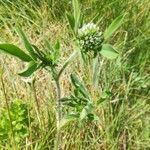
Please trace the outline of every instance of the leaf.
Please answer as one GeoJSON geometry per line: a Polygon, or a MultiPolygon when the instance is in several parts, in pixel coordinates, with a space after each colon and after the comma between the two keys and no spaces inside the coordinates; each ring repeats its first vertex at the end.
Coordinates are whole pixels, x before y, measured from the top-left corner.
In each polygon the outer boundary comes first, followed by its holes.
{"type": "Polygon", "coordinates": [[[34,60],[37,60],[37,58],[35,54],[34,53],[34,48],[33,50],[32,46],[28,40],[25,34],[22,30],[21,28],[17,27],[16,28],[16,29],[24,44],[26,49],[27,49],[30,54],[34,60]]]}
{"type": "Polygon", "coordinates": [[[110,91],[106,91],[102,93],[101,97],[97,100],[96,105],[98,107],[99,107],[101,103],[106,102],[108,101],[112,94],[110,91]]]}
{"type": "Polygon", "coordinates": [[[19,48],[16,46],[12,44],[0,44],[0,50],[2,50],[4,52],[16,57],[22,60],[23,61],[28,62],[32,60],[32,58],[19,48]]]}
{"type": "Polygon", "coordinates": [[[61,42],[57,41],[54,47],[54,49],[55,49],[59,50],[60,48],[60,43],[61,42]]]}
{"type": "Polygon", "coordinates": [[[59,127],[60,129],[69,123],[73,121],[76,121],[78,119],[79,115],[77,114],[69,114],[65,116],[60,122],[60,126],[59,127]]]}
{"type": "Polygon", "coordinates": [[[95,121],[100,122],[100,118],[95,114],[91,113],[87,115],[89,121],[95,121]]]}
{"type": "Polygon", "coordinates": [[[88,114],[90,114],[93,108],[93,106],[90,102],[88,105],[84,107],[80,114],[80,120],[81,120],[85,119],[88,114]]]}
{"type": "Polygon", "coordinates": [[[36,57],[38,58],[42,61],[44,61],[44,58],[45,54],[41,51],[39,50],[37,46],[33,45],[32,46],[34,49],[36,57]]]}
{"type": "Polygon", "coordinates": [[[103,44],[101,51],[100,50],[101,55],[109,59],[114,59],[118,56],[118,52],[115,50],[114,49],[110,44],[103,44]]]}
{"type": "Polygon", "coordinates": [[[67,12],[66,15],[70,26],[73,31],[75,26],[75,21],[74,16],[73,16],[67,12]]]}
{"type": "Polygon", "coordinates": [[[80,15],[81,13],[79,4],[78,0],[72,0],[73,8],[74,12],[75,26],[75,32],[76,34],[80,23],[80,15]]]}
{"type": "Polygon", "coordinates": [[[75,74],[71,74],[71,80],[74,86],[78,89],[79,89],[80,93],[85,97],[89,99],[90,99],[90,97],[89,93],[88,93],[86,88],[85,87],[79,80],[75,74]]]}
{"type": "Polygon", "coordinates": [[[75,107],[76,105],[77,99],[73,98],[63,98],[59,100],[62,104],[63,105],[70,106],[71,107],[75,107]]]}
{"type": "Polygon", "coordinates": [[[86,109],[85,108],[81,111],[80,116],[80,120],[86,119],[85,118],[88,114],[86,109]]]}
{"type": "Polygon", "coordinates": [[[58,59],[60,55],[60,43],[61,42],[57,41],[54,47],[53,57],[53,61],[55,64],[58,59]]]}
{"type": "Polygon", "coordinates": [[[30,62],[29,63],[27,69],[26,68],[23,72],[19,73],[19,75],[25,77],[29,77],[31,75],[39,68],[37,63],[33,61],[32,61],[30,62]]]}
{"type": "Polygon", "coordinates": [[[123,22],[124,16],[125,15],[121,15],[117,17],[109,26],[105,31],[104,34],[104,38],[107,39],[120,27],[123,22]]]}

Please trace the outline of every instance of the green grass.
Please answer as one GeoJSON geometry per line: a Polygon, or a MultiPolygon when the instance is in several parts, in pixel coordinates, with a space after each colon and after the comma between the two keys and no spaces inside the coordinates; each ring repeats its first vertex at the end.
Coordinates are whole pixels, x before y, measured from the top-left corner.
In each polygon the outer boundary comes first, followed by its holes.
{"type": "MultiPolygon", "coordinates": [[[[126,14],[125,21],[121,27],[113,36],[109,42],[113,44],[118,49],[120,56],[114,61],[107,60],[102,58],[100,65],[100,73],[98,85],[95,87],[91,84],[92,80],[91,64],[85,66],[79,58],[75,60],[67,69],[61,78],[62,94],[65,96],[69,95],[72,89],[70,85],[70,75],[73,71],[78,74],[90,92],[95,103],[98,98],[106,91],[111,93],[107,100],[102,103],[96,111],[100,119],[100,123],[88,123],[83,127],[79,127],[76,122],[71,123],[63,128],[61,132],[61,146],[63,150],[121,150],[150,150],[150,98],[150,50],[149,46],[150,42],[150,32],[149,28],[150,24],[150,14],[149,16],[150,5],[149,0],[113,0],[81,0],[82,7],[82,11],[85,16],[87,22],[99,13],[101,19],[99,26],[102,31],[112,22],[112,20],[121,14],[126,14]]],[[[5,144],[0,143],[0,149],[26,149],[41,150],[52,149],[54,144],[56,131],[55,108],[55,87],[51,77],[45,71],[39,71],[36,80],[34,87],[22,81],[22,78],[17,75],[18,70],[22,69],[24,65],[19,61],[0,53],[0,70],[4,71],[0,83],[0,102],[1,108],[5,107],[5,97],[10,103],[17,99],[22,99],[26,104],[30,105],[29,115],[35,119],[29,126],[29,135],[20,145],[14,144],[12,135],[8,140],[5,144]],[[40,106],[39,113],[37,110],[36,99],[40,106]]],[[[43,49],[43,42],[45,38],[52,42],[60,39],[62,43],[62,56],[60,62],[64,62],[73,50],[72,44],[73,42],[71,33],[65,17],[65,10],[71,11],[71,1],[63,0],[44,0],[40,2],[37,0],[19,0],[11,1],[0,0],[0,43],[9,42],[24,48],[19,37],[14,30],[15,25],[20,25],[26,34],[33,43],[43,49]]],[[[64,110],[64,115],[69,110],[64,110]]]]}

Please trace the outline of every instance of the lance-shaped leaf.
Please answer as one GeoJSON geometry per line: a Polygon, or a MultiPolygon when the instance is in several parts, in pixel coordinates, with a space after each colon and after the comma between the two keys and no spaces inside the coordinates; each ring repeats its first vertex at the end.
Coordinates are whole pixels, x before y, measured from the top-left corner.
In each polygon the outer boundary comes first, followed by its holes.
{"type": "Polygon", "coordinates": [[[104,38],[107,39],[118,29],[123,22],[124,16],[125,15],[121,15],[117,17],[109,26],[105,31],[104,34],[104,38]]]}
{"type": "Polygon", "coordinates": [[[74,16],[67,12],[66,15],[70,26],[73,31],[74,31],[75,23],[75,21],[74,16]]]}
{"type": "Polygon", "coordinates": [[[89,104],[84,107],[80,114],[80,120],[82,120],[86,118],[88,114],[90,114],[94,107],[93,106],[90,102],[89,104]]]}
{"type": "Polygon", "coordinates": [[[114,59],[118,56],[118,52],[111,46],[113,45],[107,44],[103,44],[101,51],[100,50],[101,55],[109,59],[114,59]]]}
{"type": "Polygon", "coordinates": [[[90,95],[85,87],[79,80],[75,74],[71,74],[71,80],[73,84],[75,87],[76,88],[78,89],[83,96],[90,100],[90,95]]]}
{"type": "Polygon", "coordinates": [[[16,57],[22,60],[23,61],[27,62],[32,61],[32,58],[19,48],[16,46],[12,44],[0,44],[0,51],[4,52],[11,55],[16,57]]]}
{"type": "Polygon", "coordinates": [[[25,46],[25,47],[34,60],[37,60],[37,58],[35,54],[34,53],[34,48],[33,50],[32,46],[28,40],[25,34],[22,30],[21,28],[17,27],[16,28],[16,29],[23,42],[25,46]]]}
{"type": "Polygon", "coordinates": [[[24,77],[28,77],[34,73],[39,67],[37,63],[33,61],[29,62],[29,63],[26,69],[20,73],[18,73],[19,75],[24,77]]]}
{"type": "Polygon", "coordinates": [[[80,18],[81,12],[78,0],[72,0],[74,13],[75,25],[75,32],[76,34],[79,27],[80,23],[80,18]]]}
{"type": "Polygon", "coordinates": [[[58,40],[54,46],[53,59],[54,64],[59,58],[60,56],[60,42],[58,40]]]}

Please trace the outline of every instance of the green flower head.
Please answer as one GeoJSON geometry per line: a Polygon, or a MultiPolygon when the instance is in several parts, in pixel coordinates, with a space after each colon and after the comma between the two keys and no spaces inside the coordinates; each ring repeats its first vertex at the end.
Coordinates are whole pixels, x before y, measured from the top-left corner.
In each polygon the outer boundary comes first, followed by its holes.
{"type": "Polygon", "coordinates": [[[93,23],[90,23],[83,25],[83,27],[78,30],[78,38],[80,47],[83,52],[94,51],[94,53],[96,53],[101,50],[102,43],[104,39],[103,36],[102,32],[99,31],[99,27],[97,27],[97,25],[93,23]]]}

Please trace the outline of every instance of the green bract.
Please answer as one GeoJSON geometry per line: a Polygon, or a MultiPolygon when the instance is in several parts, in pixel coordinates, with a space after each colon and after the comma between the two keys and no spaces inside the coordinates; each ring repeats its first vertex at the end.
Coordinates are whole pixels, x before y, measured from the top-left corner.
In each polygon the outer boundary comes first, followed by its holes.
{"type": "Polygon", "coordinates": [[[102,44],[104,40],[102,32],[99,31],[99,27],[95,26],[97,25],[93,23],[89,23],[84,25],[83,26],[83,27],[78,30],[78,38],[80,47],[83,52],[93,51],[97,53],[97,52],[101,50],[102,44]]]}

